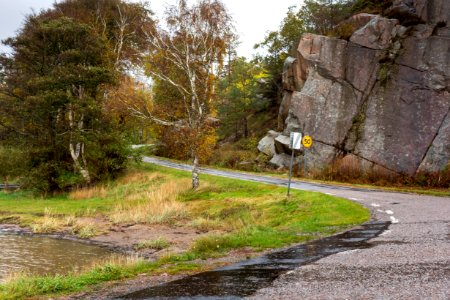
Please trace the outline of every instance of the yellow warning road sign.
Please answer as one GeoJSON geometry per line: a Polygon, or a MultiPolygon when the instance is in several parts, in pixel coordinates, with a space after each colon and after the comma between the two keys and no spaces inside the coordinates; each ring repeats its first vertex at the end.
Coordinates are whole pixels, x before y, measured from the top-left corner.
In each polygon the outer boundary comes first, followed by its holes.
{"type": "Polygon", "coordinates": [[[312,138],[309,136],[307,135],[302,138],[302,145],[306,148],[310,148],[312,146],[313,142],[312,138]]]}

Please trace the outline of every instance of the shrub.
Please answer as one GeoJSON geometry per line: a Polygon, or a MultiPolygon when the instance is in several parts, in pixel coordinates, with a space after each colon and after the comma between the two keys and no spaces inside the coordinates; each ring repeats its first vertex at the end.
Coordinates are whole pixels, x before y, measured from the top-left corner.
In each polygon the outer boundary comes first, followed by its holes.
{"type": "Polygon", "coordinates": [[[0,181],[3,181],[5,183],[9,183],[14,180],[18,177],[24,172],[25,168],[24,162],[26,158],[24,152],[19,149],[14,147],[4,146],[0,146],[0,181]]]}
{"type": "MultiPolygon", "coordinates": [[[[403,174],[396,173],[378,165],[369,166],[364,168],[358,158],[348,154],[346,157],[337,159],[331,164],[319,170],[314,170],[310,173],[313,179],[347,182],[353,183],[372,184],[383,186],[415,186],[429,188],[450,188],[450,165],[443,170],[438,172],[420,172],[412,176],[403,174]]],[[[296,175],[304,175],[298,173],[296,175]]]]}

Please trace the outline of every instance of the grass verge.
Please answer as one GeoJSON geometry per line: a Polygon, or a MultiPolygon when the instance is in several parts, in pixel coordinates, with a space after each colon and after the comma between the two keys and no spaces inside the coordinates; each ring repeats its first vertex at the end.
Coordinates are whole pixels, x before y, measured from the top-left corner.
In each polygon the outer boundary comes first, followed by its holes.
{"type": "MultiPolygon", "coordinates": [[[[355,180],[351,182],[327,179],[328,180],[315,179],[302,177],[294,174],[293,180],[297,180],[312,183],[326,184],[330,185],[343,186],[358,187],[363,189],[376,190],[391,192],[409,193],[434,196],[443,197],[450,197],[450,188],[442,188],[413,185],[408,185],[396,183],[382,182],[382,185],[378,184],[370,184],[361,180],[355,180]]],[[[282,171],[268,170],[267,169],[263,172],[259,172],[244,170],[232,170],[242,173],[260,176],[268,176],[287,179],[287,170],[282,171]]],[[[230,171],[230,168],[226,168],[215,165],[204,165],[203,167],[217,170],[230,171]]],[[[183,161],[162,157],[156,157],[159,159],[177,163],[192,164],[188,161],[183,161]]]]}
{"type": "MultiPolygon", "coordinates": [[[[206,175],[201,175],[201,187],[194,191],[189,188],[190,173],[147,164],[136,166],[120,179],[102,186],[45,199],[35,198],[30,194],[23,191],[12,193],[0,192],[0,218],[7,222],[13,220],[20,225],[32,227],[38,223],[41,232],[66,230],[87,237],[94,235],[95,225],[82,223],[88,217],[107,220],[116,224],[164,224],[168,226],[194,228],[204,233],[182,252],[169,254],[152,263],[141,261],[108,263],[94,267],[83,273],[38,277],[20,277],[0,286],[0,295],[17,295],[16,298],[67,293],[83,290],[96,283],[132,277],[141,273],[156,273],[163,269],[167,272],[182,272],[202,269],[196,262],[201,259],[226,255],[230,250],[249,247],[256,251],[283,246],[333,234],[369,220],[368,210],[350,201],[314,192],[292,191],[291,197],[287,198],[285,188],[206,175]]],[[[158,241],[144,241],[140,247],[150,249],[166,249],[170,244],[162,235],[158,241]]]]}

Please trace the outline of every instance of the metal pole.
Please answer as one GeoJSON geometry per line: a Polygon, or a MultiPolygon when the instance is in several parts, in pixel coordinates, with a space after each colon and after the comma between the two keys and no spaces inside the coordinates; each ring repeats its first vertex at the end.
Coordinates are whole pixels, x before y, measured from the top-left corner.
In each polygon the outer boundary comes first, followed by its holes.
{"type": "Polygon", "coordinates": [[[303,156],[303,178],[304,178],[308,177],[306,175],[306,152],[304,149],[303,156]]]}
{"type": "Polygon", "coordinates": [[[290,194],[290,188],[291,184],[292,172],[294,156],[294,149],[292,149],[292,153],[290,162],[290,166],[289,177],[288,188],[287,195],[289,198],[290,194]]]}

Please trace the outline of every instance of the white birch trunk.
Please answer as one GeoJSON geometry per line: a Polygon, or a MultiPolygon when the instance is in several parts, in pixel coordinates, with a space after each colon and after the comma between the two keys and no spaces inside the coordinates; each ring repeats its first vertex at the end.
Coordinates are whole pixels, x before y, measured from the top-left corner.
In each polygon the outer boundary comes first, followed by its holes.
{"type": "MultiPolygon", "coordinates": [[[[85,147],[84,143],[78,142],[73,141],[73,137],[72,133],[70,134],[69,149],[75,167],[79,172],[87,184],[91,183],[91,179],[90,174],[87,167],[87,162],[84,153],[85,147]]],[[[70,105],[68,113],[69,122],[71,133],[75,130],[82,131],[84,126],[84,117],[82,114],[79,120],[77,126],[75,126],[74,117],[74,113],[70,105]]]]}
{"type": "Polygon", "coordinates": [[[194,156],[192,174],[192,187],[193,189],[197,189],[198,188],[200,183],[199,174],[199,160],[197,155],[195,154],[194,156]]]}

